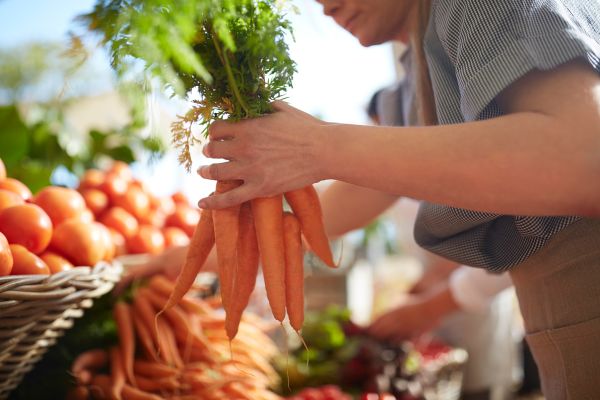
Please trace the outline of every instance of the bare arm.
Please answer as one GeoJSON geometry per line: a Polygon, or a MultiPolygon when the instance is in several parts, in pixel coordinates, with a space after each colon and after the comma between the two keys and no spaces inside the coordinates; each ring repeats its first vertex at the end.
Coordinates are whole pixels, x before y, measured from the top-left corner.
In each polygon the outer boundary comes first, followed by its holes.
{"type": "Polygon", "coordinates": [[[220,208],[255,197],[279,193],[324,179],[332,178],[386,192],[458,207],[505,214],[528,215],[575,215],[600,216],[600,77],[588,66],[577,60],[551,71],[531,73],[508,88],[498,100],[506,112],[505,116],[477,122],[432,127],[408,128],[366,127],[323,123],[287,105],[278,104],[280,111],[267,117],[235,124],[227,123],[215,124],[211,130],[211,141],[204,150],[208,156],[232,160],[228,163],[202,168],[201,176],[211,179],[242,179],[246,183],[237,190],[202,200],[201,207],[220,208]]]}
{"type": "Polygon", "coordinates": [[[329,185],[325,191],[321,194],[320,199],[323,211],[323,218],[327,235],[331,237],[336,237],[358,228],[365,226],[392,205],[399,197],[375,190],[354,185],[343,182],[336,181],[329,185]]]}

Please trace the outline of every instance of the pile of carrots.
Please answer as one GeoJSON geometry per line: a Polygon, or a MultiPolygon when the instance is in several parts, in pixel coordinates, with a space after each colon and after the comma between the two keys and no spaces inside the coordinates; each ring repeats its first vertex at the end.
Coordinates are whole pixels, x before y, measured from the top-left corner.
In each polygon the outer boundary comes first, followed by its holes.
{"type": "Polygon", "coordinates": [[[230,343],[223,329],[226,320],[217,312],[220,303],[188,296],[182,297],[178,304],[167,311],[155,321],[156,312],[164,308],[170,293],[175,289],[173,283],[161,275],[152,278],[147,286],[137,289],[132,305],[121,301],[114,306],[114,318],[118,329],[119,344],[107,350],[93,349],[79,355],[72,365],[71,371],[78,384],[69,392],[68,399],[77,400],[90,399],[122,399],[126,400],[193,399],[221,400],[228,399],[274,400],[281,398],[269,391],[268,387],[277,385],[278,375],[267,361],[279,351],[271,340],[264,332],[264,323],[251,314],[246,314],[240,324],[238,337],[235,343],[230,343]],[[231,351],[236,357],[231,359],[231,351]]]}
{"type": "MultiPolygon", "coordinates": [[[[304,319],[304,280],[302,235],[312,251],[328,266],[335,267],[322,219],[322,212],[317,193],[312,185],[304,188],[268,198],[258,198],[234,207],[212,211],[204,209],[190,243],[186,262],[177,280],[175,288],[162,312],[166,312],[176,306],[191,286],[213,247],[216,246],[222,300],[226,315],[226,331],[230,341],[236,336],[241,318],[255,285],[260,258],[269,303],[275,319],[282,323],[287,313],[291,326],[299,333],[304,319]],[[283,212],[283,197],[294,212],[283,212]]],[[[240,181],[218,181],[216,188],[216,193],[224,193],[240,185],[240,181]]]]}

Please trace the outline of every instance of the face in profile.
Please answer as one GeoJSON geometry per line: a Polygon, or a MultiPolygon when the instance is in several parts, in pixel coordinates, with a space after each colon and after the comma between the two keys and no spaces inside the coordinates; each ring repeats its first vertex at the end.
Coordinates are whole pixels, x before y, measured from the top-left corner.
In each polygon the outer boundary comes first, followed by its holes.
{"type": "Polygon", "coordinates": [[[370,46],[380,44],[392,40],[406,41],[409,25],[418,0],[317,0],[323,7],[324,14],[332,17],[336,23],[356,37],[363,46],[370,46]]]}

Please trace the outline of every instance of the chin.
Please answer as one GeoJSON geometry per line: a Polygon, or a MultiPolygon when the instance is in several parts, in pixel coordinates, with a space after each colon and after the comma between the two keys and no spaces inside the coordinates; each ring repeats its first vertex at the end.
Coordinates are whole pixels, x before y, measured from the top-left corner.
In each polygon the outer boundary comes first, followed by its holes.
{"type": "Polygon", "coordinates": [[[389,39],[383,35],[379,35],[373,32],[363,32],[357,31],[359,32],[351,32],[357,39],[362,46],[368,47],[381,44],[386,42],[392,39],[389,39]]]}
{"type": "Polygon", "coordinates": [[[379,39],[375,37],[371,36],[356,36],[360,44],[365,47],[368,47],[381,44],[387,41],[385,40],[379,39]]]}

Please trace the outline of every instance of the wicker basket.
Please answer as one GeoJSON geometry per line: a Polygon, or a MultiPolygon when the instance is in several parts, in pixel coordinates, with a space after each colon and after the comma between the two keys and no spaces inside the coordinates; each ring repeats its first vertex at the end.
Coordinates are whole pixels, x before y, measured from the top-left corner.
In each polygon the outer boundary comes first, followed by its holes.
{"type": "Polygon", "coordinates": [[[73,326],[73,319],[83,316],[83,310],[92,306],[93,300],[110,291],[119,278],[122,271],[120,264],[99,263],[94,268],[81,267],[51,275],[36,275],[0,277],[0,399],[6,399],[10,391],[17,387],[23,377],[66,330],[73,326]]]}

